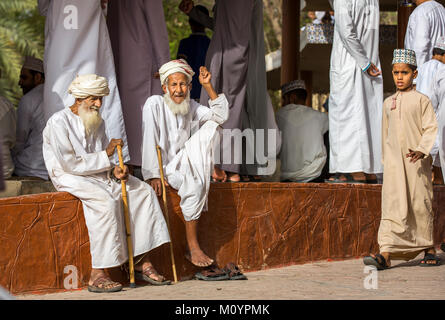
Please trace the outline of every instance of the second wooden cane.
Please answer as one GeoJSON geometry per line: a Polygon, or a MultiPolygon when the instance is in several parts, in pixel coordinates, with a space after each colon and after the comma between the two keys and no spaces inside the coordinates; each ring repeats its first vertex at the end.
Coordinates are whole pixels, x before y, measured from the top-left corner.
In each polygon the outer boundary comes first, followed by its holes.
{"type": "Polygon", "coordinates": [[[160,171],[161,180],[162,188],[162,195],[164,207],[164,213],[166,220],[167,226],[170,236],[171,240],[170,245],[170,249],[172,264],[172,268],[175,284],[177,281],[177,277],[175,263],[173,248],[173,240],[171,234],[170,226],[169,221],[168,207],[167,203],[166,194],[165,181],[163,169],[163,163],[162,159],[161,150],[159,146],[156,146],[159,165],[160,171]]]}
{"type": "MultiPolygon", "coordinates": [[[[129,263],[130,283],[131,288],[136,288],[134,271],[133,252],[133,248],[131,234],[131,228],[129,215],[129,211],[127,195],[126,188],[126,182],[121,179],[122,189],[122,194],[124,213],[126,231],[126,235],[128,252],[129,263]]],[[[122,170],[124,170],[124,165],[123,161],[122,148],[118,144],[117,149],[119,161],[119,165],[122,170]]]]}

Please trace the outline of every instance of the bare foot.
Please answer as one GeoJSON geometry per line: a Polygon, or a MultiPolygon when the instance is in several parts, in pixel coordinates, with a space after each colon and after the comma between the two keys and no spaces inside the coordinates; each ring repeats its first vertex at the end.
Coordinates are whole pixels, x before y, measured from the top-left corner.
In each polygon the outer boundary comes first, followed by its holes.
{"type": "Polygon", "coordinates": [[[205,267],[209,266],[213,264],[214,260],[208,257],[201,249],[198,248],[190,250],[190,253],[186,254],[186,257],[190,262],[196,266],[201,267],[205,267]]]}
{"type": "Polygon", "coordinates": [[[221,169],[216,166],[215,165],[214,170],[212,174],[212,177],[215,182],[226,182],[227,180],[227,175],[225,171],[221,169]]]}

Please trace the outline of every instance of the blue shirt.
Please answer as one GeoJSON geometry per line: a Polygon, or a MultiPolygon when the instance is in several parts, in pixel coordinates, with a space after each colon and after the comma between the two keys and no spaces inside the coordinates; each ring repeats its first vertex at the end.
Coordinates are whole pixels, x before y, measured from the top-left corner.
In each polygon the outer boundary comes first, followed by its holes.
{"type": "Polygon", "coordinates": [[[206,54],[210,43],[210,39],[206,35],[205,33],[193,33],[187,38],[181,40],[179,46],[177,56],[186,60],[192,68],[195,73],[192,82],[192,89],[190,95],[191,99],[200,99],[201,86],[199,82],[199,68],[205,65],[206,54]]]}

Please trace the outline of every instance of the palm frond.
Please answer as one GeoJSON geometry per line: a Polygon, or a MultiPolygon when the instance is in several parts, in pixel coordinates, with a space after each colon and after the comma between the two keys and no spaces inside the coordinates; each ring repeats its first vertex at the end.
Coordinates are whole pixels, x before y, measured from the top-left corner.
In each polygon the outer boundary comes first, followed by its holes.
{"type": "Polygon", "coordinates": [[[0,0],[0,69],[2,74],[0,81],[0,94],[6,97],[16,105],[21,95],[21,91],[18,85],[19,76],[24,56],[31,55],[39,58],[43,58],[44,44],[44,18],[39,15],[36,0],[0,0]]]}

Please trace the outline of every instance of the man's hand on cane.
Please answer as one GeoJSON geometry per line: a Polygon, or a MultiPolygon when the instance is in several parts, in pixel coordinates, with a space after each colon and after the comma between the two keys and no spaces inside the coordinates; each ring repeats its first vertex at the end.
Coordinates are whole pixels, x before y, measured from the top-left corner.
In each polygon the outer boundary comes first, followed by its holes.
{"type": "MultiPolygon", "coordinates": [[[[161,196],[162,194],[162,182],[160,178],[153,178],[155,179],[150,179],[149,182],[150,185],[154,190],[157,196],[161,196]]],[[[167,187],[169,186],[166,180],[165,182],[165,186],[167,187]]]]}
{"type": "Polygon", "coordinates": [[[122,181],[127,181],[128,179],[129,173],[129,169],[125,164],[124,166],[124,170],[119,166],[116,165],[114,169],[114,173],[113,173],[116,178],[122,181]]]}
{"type": "Polygon", "coordinates": [[[117,146],[120,145],[122,148],[124,146],[122,139],[111,139],[111,142],[110,140],[109,144],[106,149],[106,152],[108,156],[109,157],[113,155],[115,151],[117,146]]]}

